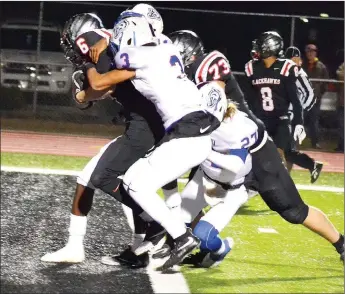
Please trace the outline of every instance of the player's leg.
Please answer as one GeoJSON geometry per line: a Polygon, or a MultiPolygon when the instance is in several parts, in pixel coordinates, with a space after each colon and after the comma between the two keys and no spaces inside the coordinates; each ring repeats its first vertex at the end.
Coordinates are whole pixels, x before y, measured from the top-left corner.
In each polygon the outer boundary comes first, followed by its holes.
{"type": "Polygon", "coordinates": [[[219,234],[232,219],[238,210],[248,199],[248,195],[244,186],[242,184],[239,188],[227,191],[219,192],[221,193],[225,193],[225,197],[219,200],[219,202],[211,208],[194,228],[193,233],[201,240],[200,248],[200,252],[195,260],[199,259],[200,265],[204,267],[214,267],[220,264],[231,250],[234,244],[233,240],[229,237],[223,240],[220,238],[219,234]]]}
{"type": "Polygon", "coordinates": [[[42,261],[53,262],[70,262],[72,263],[84,261],[85,256],[83,243],[87,225],[87,216],[92,206],[94,193],[95,189],[90,181],[91,175],[104,152],[108,147],[118,139],[118,137],[104,146],[97,155],[92,158],[87,164],[77,178],[77,184],[71,210],[68,241],[65,247],[53,253],[48,253],[41,258],[42,261]]]}
{"type": "Polygon", "coordinates": [[[275,130],[275,132],[272,138],[278,150],[278,152],[285,166],[287,166],[287,161],[285,155],[285,151],[289,149],[291,141],[290,142],[291,134],[291,129],[290,122],[288,119],[278,120],[275,130]]]}
{"type": "Polygon", "coordinates": [[[197,240],[190,234],[182,220],[176,217],[169,209],[156,192],[159,188],[174,180],[202,162],[206,159],[211,149],[211,140],[208,136],[173,139],[156,148],[147,158],[141,159],[134,164],[127,172],[124,178],[124,185],[127,187],[130,194],[141,207],[154,219],[164,227],[167,231],[175,240],[176,245],[172,253],[170,258],[165,265],[170,267],[178,262],[198,244],[197,240]]]}
{"type": "Polygon", "coordinates": [[[282,218],[293,224],[302,224],[306,227],[315,232],[330,242],[336,249],[339,254],[343,254],[344,250],[344,237],[335,228],[324,213],[318,209],[305,204],[301,198],[296,187],[287,171],[282,164],[280,157],[273,142],[268,140],[264,146],[259,150],[252,154],[253,162],[253,172],[259,184],[258,188],[261,196],[270,209],[279,213],[282,218]]]}

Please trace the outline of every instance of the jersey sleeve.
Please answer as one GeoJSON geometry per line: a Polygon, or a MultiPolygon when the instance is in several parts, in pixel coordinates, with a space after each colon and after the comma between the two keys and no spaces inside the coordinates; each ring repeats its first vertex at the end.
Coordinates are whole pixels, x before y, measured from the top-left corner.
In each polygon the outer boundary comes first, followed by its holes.
{"type": "Polygon", "coordinates": [[[205,57],[196,70],[194,79],[197,84],[208,81],[226,81],[229,77],[231,73],[231,69],[230,64],[227,58],[223,54],[218,51],[214,51],[205,56],[205,57]]]}
{"type": "Polygon", "coordinates": [[[296,125],[298,124],[303,125],[303,110],[302,105],[298,96],[298,92],[296,82],[297,82],[297,78],[299,74],[299,70],[295,63],[291,62],[292,61],[287,60],[283,66],[281,72],[281,73],[285,78],[285,90],[286,88],[288,98],[291,103],[293,107],[293,120],[294,120],[293,124],[296,125]]]}
{"type": "MultiPolygon", "coordinates": [[[[77,53],[84,57],[85,61],[91,62],[89,55],[89,48],[94,45],[100,40],[106,36],[110,38],[110,34],[105,30],[98,29],[98,30],[89,31],[81,35],[76,39],[75,44],[76,49],[77,53]]],[[[96,65],[96,70],[100,73],[105,73],[110,70],[112,59],[107,49],[100,54],[99,59],[96,65]]]]}
{"type": "Polygon", "coordinates": [[[122,49],[116,54],[115,58],[116,68],[121,69],[135,69],[133,70],[145,68],[147,65],[147,61],[148,59],[145,53],[146,51],[139,47],[133,47],[129,48],[130,47],[122,49]]]}

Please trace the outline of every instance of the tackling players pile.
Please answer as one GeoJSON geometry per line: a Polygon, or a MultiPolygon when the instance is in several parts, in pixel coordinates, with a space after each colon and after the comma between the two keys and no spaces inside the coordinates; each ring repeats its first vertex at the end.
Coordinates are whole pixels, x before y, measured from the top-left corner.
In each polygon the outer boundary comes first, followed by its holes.
{"type": "MultiPolygon", "coordinates": [[[[183,30],[172,33],[167,37],[162,34],[163,22],[159,13],[150,5],[138,4],[120,14],[112,30],[105,30],[99,16],[87,13],[73,16],[66,24],[60,41],[66,56],[76,67],[72,79],[75,86],[73,96],[79,108],[87,109],[96,101],[116,94],[116,100],[122,104],[127,124],[125,133],[108,144],[88,163],[78,178],[70,222],[69,237],[66,247],[42,257],[43,262],[82,262],[85,258],[83,239],[86,232],[87,215],[91,208],[94,191],[97,187],[133,210],[135,229],[132,244],[118,256],[103,259],[103,263],[114,264],[118,262],[135,267],[148,266],[148,252],[156,250],[155,258],[168,257],[160,269],[165,270],[183,261],[208,267],[216,266],[227,256],[233,245],[233,241],[229,236],[223,240],[218,236],[248,197],[248,190],[257,191],[269,207],[287,221],[294,224],[301,224],[322,236],[332,244],[344,260],[344,238],[321,211],[304,203],[282,161],[291,153],[291,137],[300,144],[305,137],[302,107],[297,91],[299,69],[293,61],[282,58],[283,40],[279,34],[271,31],[261,34],[254,44],[255,59],[248,62],[244,68],[249,82],[244,95],[232,73],[228,59],[217,50],[206,54],[201,40],[194,32],[183,30]],[[177,190],[177,178],[191,170],[189,181],[180,195],[177,190]],[[163,187],[165,202],[155,192],[163,187]],[[161,244],[167,234],[166,243],[157,251],[155,246],[161,244]],[[202,210],[207,206],[212,207],[204,216],[202,210]],[[186,258],[198,246],[200,251],[186,258]],[[292,108],[293,117],[288,116],[290,104],[292,108]]],[[[322,169],[318,166],[318,175],[322,169]]],[[[315,165],[310,170],[314,173],[315,165]]]]}

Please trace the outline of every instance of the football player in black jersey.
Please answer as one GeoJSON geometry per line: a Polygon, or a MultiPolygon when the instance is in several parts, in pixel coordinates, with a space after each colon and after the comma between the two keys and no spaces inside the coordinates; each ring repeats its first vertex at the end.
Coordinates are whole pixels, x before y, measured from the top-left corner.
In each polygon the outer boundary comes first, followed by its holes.
{"type": "MultiPolygon", "coordinates": [[[[253,146],[250,151],[252,156],[252,176],[248,180],[246,187],[258,191],[262,198],[272,211],[276,211],[283,218],[287,221],[293,224],[302,224],[307,228],[319,234],[331,243],[340,255],[342,260],[344,260],[344,236],[337,231],[324,213],[313,207],[306,205],[301,198],[295,185],[282,162],[281,158],[274,143],[269,139],[263,123],[249,110],[243,94],[230,68],[229,62],[225,56],[216,50],[209,53],[205,53],[203,44],[201,40],[194,32],[186,31],[178,31],[168,35],[175,45],[180,48],[180,52],[185,64],[185,71],[190,79],[198,83],[214,80],[223,81],[225,84],[225,90],[228,98],[237,103],[239,110],[245,112],[259,127],[259,137],[256,145],[253,146]]],[[[286,63],[279,71],[287,72],[293,65],[286,63]]],[[[299,114],[297,121],[301,123],[301,114],[299,114]]],[[[259,96],[261,104],[263,99],[259,96]]],[[[301,106],[296,106],[299,110],[301,106]]],[[[283,101],[282,103],[278,105],[284,105],[283,101]]]]}
{"type": "MultiPolygon", "coordinates": [[[[146,154],[146,152],[164,137],[164,129],[161,119],[152,103],[146,99],[142,98],[140,93],[135,90],[131,83],[127,82],[120,85],[116,88],[115,93],[118,101],[123,105],[124,115],[127,121],[125,133],[102,148],[98,155],[91,159],[78,178],[71,212],[68,243],[65,247],[53,253],[49,253],[42,257],[41,261],[56,262],[69,262],[74,263],[83,261],[85,257],[83,243],[84,236],[86,231],[87,215],[91,209],[95,187],[99,188],[119,201],[132,208],[133,212],[135,228],[134,243],[116,258],[121,262],[129,263],[133,266],[146,266],[148,262],[148,253],[142,255],[138,258],[133,252],[143,240],[146,229],[146,224],[138,215],[143,211],[120,186],[121,180],[120,176],[137,160],[146,154]]],[[[104,91],[95,91],[90,88],[81,68],[85,61],[90,61],[88,56],[89,48],[103,38],[110,38],[110,33],[103,26],[102,22],[98,16],[94,14],[85,13],[73,16],[66,24],[62,34],[61,45],[67,59],[71,61],[76,68],[72,78],[74,86],[72,95],[80,108],[85,109],[91,106],[93,102],[80,102],[85,96],[90,100],[97,100],[104,97],[104,95],[112,93],[114,89],[108,89],[104,91]]],[[[110,46],[100,54],[96,67],[98,71],[104,73],[112,69],[112,63],[115,49],[110,46]]],[[[162,228],[157,224],[151,223],[156,231],[163,233],[162,228]]],[[[159,240],[159,236],[151,240],[154,244],[159,240]]]]}
{"type": "Polygon", "coordinates": [[[290,132],[291,126],[288,112],[291,103],[293,107],[293,112],[294,138],[301,143],[305,136],[303,124],[303,111],[301,103],[298,97],[296,83],[299,71],[294,62],[288,59],[281,59],[278,57],[283,55],[283,40],[279,34],[273,31],[262,33],[254,44],[258,55],[255,60],[250,60],[245,66],[245,73],[248,80],[248,85],[245,89],[248,99],[247,101],[251,109],[258,118],[264,122],[267,132],[273,140],[285,164],[285,151],[290,147],[290,132]]]}

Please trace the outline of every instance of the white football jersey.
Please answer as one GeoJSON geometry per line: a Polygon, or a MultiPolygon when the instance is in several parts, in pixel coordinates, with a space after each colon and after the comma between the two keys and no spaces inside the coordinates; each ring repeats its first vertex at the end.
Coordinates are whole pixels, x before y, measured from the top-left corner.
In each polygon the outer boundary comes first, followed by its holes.
{"type": "Polygon", "coordinates": [[[197,111],[204,110],[202,102],[201,94],[194,83],[187,78],[184,72],[184,67],[179,53],[175,45],[169,44],[164,45],[133,47],[124,47],[115,55],[115,62],[118,69],[136,69],[136,77],[132,79],[132,83],[141,94],[154,103],[158,112],[161,116],[166,129],[173,123],[177,121],[189,113],[197,111]]]}
{"type": "Polygon", "coordinates": [[[257,134],[258,127],[253,121],[248,118],[246,114],[238,110],[232,118],[227,118],[221,123],[220,127],[213,132],[211,134],[213,145],[213,152],[219,153],[218,154],[222,163],[227,166],[227,169],[220,167],[216,163],[209,160],[204,161],[201,166],[205,174],[211,178],[220,182],[234,185],[243,183],[245,177],[250,171],[252,167],[251,160],[251,156],[247,149],[253,145],[257,141],[258,133],[257,134]]]}

